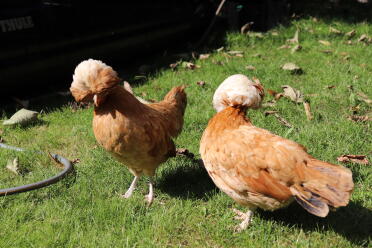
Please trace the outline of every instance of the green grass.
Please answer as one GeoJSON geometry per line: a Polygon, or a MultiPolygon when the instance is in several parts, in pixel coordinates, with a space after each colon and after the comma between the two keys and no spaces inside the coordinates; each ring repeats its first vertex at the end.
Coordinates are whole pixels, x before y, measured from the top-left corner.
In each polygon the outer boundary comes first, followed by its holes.
{"type": "MultiPolygon", "coordinates": [[[[92,108],[84,109],[73,112],[69,106],[48,110],[40,116],[43,121],[28,128],[15,128],[1,127],[1,135],[8,144],[26,148],[54,152],[71,159],[79,158],[81,162],[75,165],[76,173],[57,184],[35,191],[0,198],[0,247],[367,247],[371,245],[372,222],[372,165],[345,164],[354,173],[355,188],[350,204],[323,219],[312,216],[295,203],[288,208],[272,212],[257,211],[252,224],[247,230],[239,234],[233,232],[233,226],[239,223],[233,219],[232,207],[244,210],[214,186],[204,169],[188,158],[178,157],[170,159],[158,169],[155,188],[156,198],[152,206],[147,208],[143,197],[147,192],[146,180],[142,179],[132,198],[124,200],[117,195],[126,191],[133,177],[128,170],[97,145],[91,128],[92,108]]],[[[353,85],[355,92],[362,91],[371,98],[372,94],[372,47],[356,42],[359,36],[364,33],[372,37],[372,25],[367,23],[352,24],[304,19],[292,23],[289,27],[281,27],[264,34],[264,38],[253,38],[235,33],[227,34],[226,49],[244,51],[244,57],[229,58],[215,51],[208,59],[194,62],[202,67],[195,70],[179,69],[175,71],[166,69],[151,75],[146,83],[134,89],[137,94],[146,93],[146,98],[160,100],[173,85],[187,84],[188,104],[183,132],[176,140],[177,147],[186,147],[198,157],[199,140],[208,121],[214,114],[211,103],[214,90],[227,76],[237,73],[258,78],[266,89],[281,91],[281,85],[289,85],[302,91],[310,99],[314,120],[307,121],[302,105],[297,105],[285,99],[280,99],[275,107],[248,112],[254,124],[300,143],[308,148],[309,153],[320,159],[335,163],[337,157],[343,154],[366,154],[371,161],[371,122],[358,123],[348,120],[347,116],[351,115],[348,85],[353,85]],[[296,27],[300,28],[300,44],[304,47],[301,51],[291,54],[288,49],[277,49],[288,39],[293,37],[296,27]],[[329,33],[329,25],[345,32],[355,29],[358,34],[352,39],[353,45],[345,44],[347,38],[329,33]],[[264,111],[269,109],[277,111],[296,128],[290,130],[279,123],[274,116],[264,116],[264,111]],[[286,62],[294,62],[304,69],[303,75],[293,75],[279,68],[286,62]],[[332,46],[326,47],[317,40],[329,40],[332,46]],[[246,71],[245,65],[256,66],[256,71],[246,71]],[[195,83],[202,80],[207,83],[203,88],[195,83]],[[349,53],[350,59],[345,61],[343,52],[349,53]],[[326,49],[333,50],[329,55],[320,51],[326,49]],[[328,85],[336,85],[334,89],[324,89],[328,85]],[[214,64],[220,60],[224,65],[214,64]],[[272,35],[275,30],[279,36],[272,35]]],[[[0,150],[0,189],[36,181],[54,175],[58,170],[48,158],[31,152],[22,153],[0,150]],[[7,160],[19,156],[20,163],[30,171],[22,177],[13,175],[5,169],[7,160]]],[[[359,100],[359,115],[367,114],[372,109],[365,103],[359,100]]],[[[268,95],[265,101],[273,99],[268,95]]]]}

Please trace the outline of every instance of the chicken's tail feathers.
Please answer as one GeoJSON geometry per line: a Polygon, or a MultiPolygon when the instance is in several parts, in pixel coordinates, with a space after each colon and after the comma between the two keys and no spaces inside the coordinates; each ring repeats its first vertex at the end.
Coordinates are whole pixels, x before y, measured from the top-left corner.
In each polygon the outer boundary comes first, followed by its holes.
{"type": "Polygon", "coordinates": [[[73,81],[71,85],[70,90],[76,101],[92,101],[95,94],[102,94],[106,91],[119,83],[120,79],[117,74],[112,68],[99,60],[89,59],[88,60],[82,61],[75,69],[73,76],[73,81]]]}
{"type": "Polygon", "coordinates": [[[350,170],[344,167],[328,163],[313,158],[308,162],[303,181],[300,185],[293,185],[290,189],[297,202],[308,211],[313,214],[324,218],[329,212],[329,207],[336,208],[347,205],[349,201],[354,186],[352,178],[352,174],[350,170]]]}

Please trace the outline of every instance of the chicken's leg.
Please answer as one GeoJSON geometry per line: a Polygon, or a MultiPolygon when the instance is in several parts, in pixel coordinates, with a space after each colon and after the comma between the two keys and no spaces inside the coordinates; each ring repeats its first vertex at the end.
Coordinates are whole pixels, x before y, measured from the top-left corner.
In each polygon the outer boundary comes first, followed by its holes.
{"type": "Polygon", "coordinates": [[[150,206],[152,203],[154,198],[153,189],[153,179],[151,176],[149,179],[149,191],[148,195],[145,196],[146,201],[148,202],[148,206],[150,206]]]}
{"type": "Polygon", "coordinates": [[[122,194],[122,197],[127,198],[129,198],[132,194],[136,187],[139,177],[140,176],[135,176],[129,188],[123,196],[122,194]]]}
{"type": "Polygon", "coordinates": [[[236,218],[234,219],[244,220],[237,226],[236,226],[234,230],[237,232],[240,232],[244,230],[248,227],[252,220],[254,210],[249,209],[246,213],[244,213],[236,209],[233,209],[233,211],[238,215],[234,217],[236,218]]]}

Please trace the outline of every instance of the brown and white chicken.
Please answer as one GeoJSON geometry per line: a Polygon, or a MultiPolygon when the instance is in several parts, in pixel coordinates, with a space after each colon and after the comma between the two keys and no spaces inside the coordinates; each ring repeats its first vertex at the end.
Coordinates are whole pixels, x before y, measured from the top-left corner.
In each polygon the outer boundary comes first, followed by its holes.
{"type": "Polygon", "coordinates": [[[146,104],[143,103],[127,90],[118,84],[120,81],[115,71],[109,66],[102,62],[97,60],[90,59],[80,63],[76,68],[73,76],[73,80],[70,89],[76,101],[94,101],[93,131],[98,143],[118,160],[126,166],[135,177],[129,188],[123,197],[127,198],[131,196],[135,188],[139,178],[143,174],[150,177],[149,189],[149,193],[146,197],[149,204],[153,201],[153,178],[156,168],[170,157],[175,155],[175,146],[171,138],[180,134],[183,124],[183,117],[187,103],[184,86],[175,87],[165,96],[164,100],[156,103],[146,104]]]}
{"type": "Polygon", "coordinates": [[[272,211],[287,206],[295,199],[304,209],[317,216],[322,217],[328,216],[329,208],[337,208],[348,204],[353,187],[352,174],[350,170],[341,166],[321,161],[308,154],[303,146],[292,141],[273,134],[266,130],[254,126],[246,116],[247,108],[258,108],[264,95],[263,87],[258,83],[253,82],[243,75],[238,74],[228,77],[217,89],[213,98],[213,104],[218,113],[210,120],[203,134],[200,145],[200,153],[206,169],[214,182],[220,189],[238,203],[249,208],[246,214],[238,213],[244,220],[237,228],[238,232],[244,229],[250,224],[254,209],[258,208],[272,211]]]}

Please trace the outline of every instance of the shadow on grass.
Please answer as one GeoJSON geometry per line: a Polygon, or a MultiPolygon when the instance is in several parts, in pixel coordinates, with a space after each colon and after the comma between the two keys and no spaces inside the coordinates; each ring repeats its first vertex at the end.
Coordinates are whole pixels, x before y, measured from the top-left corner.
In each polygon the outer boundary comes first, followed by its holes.
{"type": "Polygon", "coordinates": [[[210,178],[207,172],[197,161],[198,160],[193,160],[192,164],[185,166],[181,166],[164,171],[162,175],[157,182],[156,187],[163,192],[169,194],[170,196],[183,198],[184,199],[200,199],[205,201],[209,199],[210,195],[217,191],[217,189],[213,182],[210,178]]]}
{"type": "Polygon", "coordinates": [[[260,211],[260,217],[264,219],[282,223],[298,228],[301,228],[306,231],[323,230],[332,230],[346,238],[355,245],[359,245],[367,248],[370,244],[372,236],[372,210],[366,208],[357,202],[350,202],[348,206],[341,208],[334,212],[330,212],[326,218],[319,218],[307,212],[296,203],[291,204],[288,208],[281,209],[273,212],[264,211],[260,211]]]}

